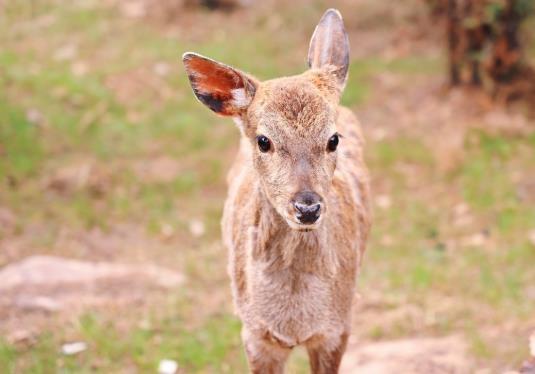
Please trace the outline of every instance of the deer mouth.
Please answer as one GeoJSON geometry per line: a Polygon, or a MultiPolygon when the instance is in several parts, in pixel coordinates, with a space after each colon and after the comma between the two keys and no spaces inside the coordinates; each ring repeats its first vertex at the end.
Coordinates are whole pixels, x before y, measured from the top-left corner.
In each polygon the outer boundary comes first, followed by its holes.
{"type": "Polygon", "coordinates": [[[286,218],[286,220],[290,228],[297,231],[307,232],[315,230],[320,226],[322,219],[322,215],[318,217],[318,218],[315,222],[311,223],[305,223],[299,222],[298,218],[297,217],[293,218],[286,218]]]}

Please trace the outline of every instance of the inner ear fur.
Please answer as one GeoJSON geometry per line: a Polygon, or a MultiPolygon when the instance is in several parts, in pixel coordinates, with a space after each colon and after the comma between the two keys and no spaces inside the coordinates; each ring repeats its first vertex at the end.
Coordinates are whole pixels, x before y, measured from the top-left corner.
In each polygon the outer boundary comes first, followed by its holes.
{"type": "Polygon", "coordinates": [[[245,112],[254,97],[258,85],[255,79],[242,72],[224,64],[194,53],[189,52],[184,54],[183,61],[190,83],[196,97],[204,104],[213,111],[219,114],[227,116],[239,116],[245,112]]]}

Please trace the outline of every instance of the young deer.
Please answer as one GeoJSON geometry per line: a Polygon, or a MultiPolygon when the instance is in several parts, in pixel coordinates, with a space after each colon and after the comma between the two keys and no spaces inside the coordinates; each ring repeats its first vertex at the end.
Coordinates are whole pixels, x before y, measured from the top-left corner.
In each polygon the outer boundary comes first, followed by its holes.
{"type": "Polygon", "coordinates": [[[313,373],[337,373],[350,331],[350,314],[356,276],[363,253],[370,225],[368,175],[362,156],[363,140],[357,120],[351,112],[338,104],[348,76],[349,44],[340,13],[332,8],[323,15],[311,39],[308,57],[309,70],[300,75],[261,82],[249,75],[228,66],[193,53],[185,53],[183,59],[193,91],[198,99],[216,113],[233,117],[241,132],[241,141],[238,156],[228,175],[229,192],[222,221],[223,239],[230,252],[229,270],[235,306],[243,324],[242,336],[251,371],[255,373],[282,373],[291,348],[302,344],[307,348],[313,373]]]}

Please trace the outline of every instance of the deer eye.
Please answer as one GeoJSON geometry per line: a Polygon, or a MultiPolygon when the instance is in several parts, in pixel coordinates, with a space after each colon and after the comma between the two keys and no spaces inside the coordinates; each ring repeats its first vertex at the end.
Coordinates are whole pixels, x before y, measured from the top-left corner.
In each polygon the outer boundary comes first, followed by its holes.
{"type": "Polygon", "coordinates": [[[327,148],[329,152],[333,152],[336,150],[339,143],[339,136],[336,132],[334,135],[330,137],[327,146],[327,148]]]}
{"type": "Polygon", "coordinates": [[[257,136],[257,143],[260,151],[264,153],[269,151],[271,147],[271,143],[269,139],[266,137],[262,135],[258,135],[260,136],[257,136]]]}

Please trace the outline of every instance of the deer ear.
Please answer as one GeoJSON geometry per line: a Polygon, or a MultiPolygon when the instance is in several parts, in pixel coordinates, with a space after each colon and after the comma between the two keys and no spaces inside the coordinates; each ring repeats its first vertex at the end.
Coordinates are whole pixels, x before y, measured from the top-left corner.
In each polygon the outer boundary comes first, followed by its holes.
{"type": "Polygon", "coordinates": [[[332,9],[328,9],[324,14],[316,27],[311,39],[308,54],[308,64],[310,68],[328,70],[335,75],[339,89],[342,91],[348,78],[349,54],[349,42],[347,34],[345,30],[341,14],[338,10],[332,9]]]}
{"type": "Polygon", "coordinates": [[[245,74],[228,66],[205,57],[194,53],[188,52],[183,55],[183,61],[192,88],[196,97],[204,104],[213,111],[219,114],[227,116],[237,116],[243,113],[247,109],[253,98],[257,87],[257,83],[245,74]]]}

